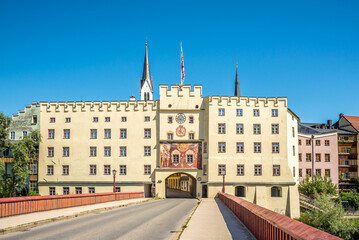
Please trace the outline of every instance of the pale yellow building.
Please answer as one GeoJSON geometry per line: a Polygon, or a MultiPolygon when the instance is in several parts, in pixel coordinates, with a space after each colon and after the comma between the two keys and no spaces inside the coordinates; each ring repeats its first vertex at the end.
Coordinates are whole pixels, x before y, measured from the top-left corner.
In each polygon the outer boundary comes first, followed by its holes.
{"type": "MultiPolygon", "coordinates": [[[[287,98],[259,98],[239,96],[239,90],[235,97],[202,96],[202,86],[178,85],[159,85],[159,100],[152,101],[152,89],[141,91],[141,100],[136,101],[132,96],[129,101],[95,102],[40,102],[40,130],[44,140],[40,143],[39,178],[39,191],[41,195],[101,192],[110,192],[113,188],[113,170],[116,170],[116,186],[118,191],[145,191],[146,195],[164,198],[169,187],[180,190],[191,192],[194,197],[215,197],[218,192],[222,191],[223,177],[225,173],[225,191],[275,211],[294,217],[299,216],[298,178],[297,131],[298,117],[287,108],[287,98]]],[[[143,76],[140,86],[151,86],[147,53],[147,46],[143,76]]]]}

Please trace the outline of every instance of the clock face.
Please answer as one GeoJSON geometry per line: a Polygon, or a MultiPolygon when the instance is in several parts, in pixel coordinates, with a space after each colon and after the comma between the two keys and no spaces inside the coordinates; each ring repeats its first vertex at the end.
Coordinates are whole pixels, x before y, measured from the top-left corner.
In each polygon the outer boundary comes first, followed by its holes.
{"type": "Polygon", "coordinates": [[[180,113],[176,115],[176,122],[180,124],[183,124],[185,122],[186,118],[184,114],[182,113],[180,113]]]}

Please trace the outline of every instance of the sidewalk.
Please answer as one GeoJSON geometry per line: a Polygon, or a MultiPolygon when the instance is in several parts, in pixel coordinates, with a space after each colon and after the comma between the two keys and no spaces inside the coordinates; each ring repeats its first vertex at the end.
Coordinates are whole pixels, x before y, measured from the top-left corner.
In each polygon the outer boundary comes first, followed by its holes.
{"type": "Polygon", "coordinates": [[[189,222],[180,239],[183,240],[192,240],[194,239],[199,240],[204,239],[202,240],[214,239],[212,240],[225,239],[255,239],[249,231],[244,226],[240,221],[218,198],[213,199],[207,198],[209,199],[203,199],[195,212],[189,222]]]}
{"type": "Polygon", "coordinates": [[[104,210],[108,208],[114,208],[137,203],[145,201],[151,198],[138,198],[136,199],[131,199],[101,203],[89,205],[80,206],[76,207],[65,208],[52,210],[19,215],[10,217],[0,218],[0,234],[4,231],[10,231],[15,228],[23,226],[31,227],[35,225],[39,225],[44,222],[55,221],[56,217],[58,219],[76,217],[88,211],[104,210]]]}

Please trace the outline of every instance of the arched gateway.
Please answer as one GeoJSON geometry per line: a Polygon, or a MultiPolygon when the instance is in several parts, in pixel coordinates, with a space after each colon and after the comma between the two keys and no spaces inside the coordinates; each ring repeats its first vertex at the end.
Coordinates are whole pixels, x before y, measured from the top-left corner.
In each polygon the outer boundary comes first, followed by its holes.
{"type": "Polygon", "coordinates": [[[166,194],[166,198],[192,198],[196,197],[196,179],[192,176],[188,174],[184,173],[175,173],[168,176],[165,180],[166,194]]]}

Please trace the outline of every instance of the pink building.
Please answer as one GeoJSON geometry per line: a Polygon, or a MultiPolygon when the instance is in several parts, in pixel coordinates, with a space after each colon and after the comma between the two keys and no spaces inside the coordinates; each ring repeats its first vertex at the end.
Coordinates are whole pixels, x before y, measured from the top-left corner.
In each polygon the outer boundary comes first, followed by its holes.
{"type": "Polygon", "coordinates": [[[328,124],[306,123],[300,123],[298,129],[298,136],[299,146],[298,150],[299,166],[299,172],[300,182],[308,175],[311,176],[313,172],[322,176],[326,176],[331,178],[334,184],[338,185],[338,137],[337,130],[332,126],[332,122],[328,120],[328,124]]]}

